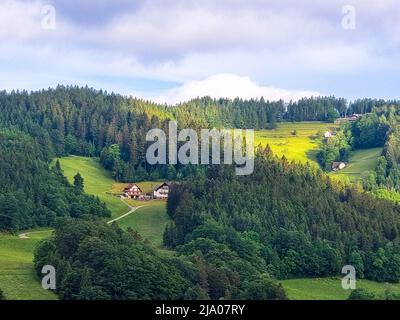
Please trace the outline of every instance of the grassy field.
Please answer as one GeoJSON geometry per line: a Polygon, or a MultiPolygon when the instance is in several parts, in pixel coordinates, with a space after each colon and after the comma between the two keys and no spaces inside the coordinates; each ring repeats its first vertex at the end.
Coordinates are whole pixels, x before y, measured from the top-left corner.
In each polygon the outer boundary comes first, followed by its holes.
{"type": "MultiPolygon", "coordinates": [[[[128,205],[133,207],[144,206],[128,216],[118,220],[118,224],[125,229],[130,227],[139,232],[143,238],[148,239],[153,245],[157,247],[161,246],[163,233],[165,227],[168,221],[168,217],[166,213],[166,201],[150,201],[146,202],[131,200],[125,200],[126,204],[118,197],[122,191],[128,184],[126,183],[116,183],[108,171],[104,170],[101,166],[97,158],[78,157],[72,156],[59,159],[61,167],[68,179],[72,182],[75,174],[79,172],[84,179],[85,191],[89,194],[95,195],[105,202],[107,206],[112,212],[112,217],[115,218],[127,213],[130,209],[128,205]]],[[[161,182],[153,181],[142,182],[137,183],[144,193],[150,193],[154,187],[161,184],[161,182]]]]}
{"type": "MultiPolygon", "coordinates": [[[[295,279],[280,281],[291,300],[346,300],[352,291],[344,290],[341,286],[341,278],[317,278],[315,279],[295,279]]],[[[393,292],[400,293],[400,284],[389,284],[381,283],[365,280],[358,280],[356,284],[357,288],[363,288],[373,292],[377,295],[382,296],[387,288],[393,292]]]]}
{"type": "Polygon", "coordinates": [[[161,201],[156,200],[154,201],[147,202],[145,207],[139,209],[134,213],[119,221],[118,222],[121,228],[126,229],[129,227],[139,232],[143,238],[148,240],[151,244],[157,247],[161,247],[163,240],[163,234],[165,227],[169,221],[169,217],[166,213],[166,201],[161,201]]]}
{"type": "Polygon", "coordinates": [[[97,158],[92,158],[71,156],[59,159],[64,174],[72,184],[73,178],[78,171],[84,179],[85,192],[89,194],[98,196],[102,201],[106,203],[107,207],[111,210],[113,218],[123,215],[129,211],[129,207],[122,202],[119,197],[111,194],[112,186],[115,182],[110,173],[102,167],[97,158]]]}
{"type": "Polygon", "coordinates": [[[361,178],[362,174],[375,169],[376,165],[377,165],[378,159],[382,152],[382,148],[373,148],[371,149],[357,150],[353,152],[349,160],[349,165],[344,169],[338,172],[334,172],[330,173],[331,177],[342,179],[347,179],[350,181],[356,181],[361,178]]]}
{"type": "Polygon", "coordinates": [[[316,156],[319,145],[319,139],[318,134],[322,136],[327,130],[337,127],[333,124],[321,122],[303,122],[301,123],[278,123],[278,127],[273,130],[263,130],[255,132],[255,144],[257,147],[260,143],[264,147],[269,144],[274,154],[280,157],[284,155],[290,160],[292,160],[317,164],[316,160],[316,156]]]}
{"type": "Polygon", "coordinates": [[[51,235],[51,230],[37,230],[28,235],[29,239],[22,239],[17,236],[5,234],[0,234],[0,287],[5,293],[6,299],[11,300],[17,299],[20,300],[52,300],[57,299],[56,295],[51,291],[45,290],[41,287],[40,282],[34,270],[33,263],[33,253],[36,246],[40,240],[51,235]]]}

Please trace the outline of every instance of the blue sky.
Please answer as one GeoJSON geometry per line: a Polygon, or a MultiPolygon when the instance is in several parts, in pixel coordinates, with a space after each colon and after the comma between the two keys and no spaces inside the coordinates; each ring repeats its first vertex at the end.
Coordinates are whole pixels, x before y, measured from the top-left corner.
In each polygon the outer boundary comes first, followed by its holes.
{"type": "Polygon", "coordinates": [[[267,0],[205,0],[201,1],[133,0],[0,0],[0,89],[24,89],[33,90],[55,86],[59,84],[85,85],[162,102],[174,103],[203,95],[219,97],[263,97],[273,100],[282,98],[286,100],[319,94],[332,95],[354,99],[359,97],[400,98],[400,7],[397,0],[292,0],[271,1],[267,0]]]}

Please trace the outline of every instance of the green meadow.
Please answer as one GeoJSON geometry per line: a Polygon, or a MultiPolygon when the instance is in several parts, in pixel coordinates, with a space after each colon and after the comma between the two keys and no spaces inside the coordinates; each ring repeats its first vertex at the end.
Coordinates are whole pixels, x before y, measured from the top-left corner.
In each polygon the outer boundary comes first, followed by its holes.
{"type": "Polygon", "coordinates": [[[264,148],[268,143],[275,155],[279,157],[285,156],[288,160],[292,160],[302,162],[309,162],[317,165],[316,155],[318,151],[321,136],[329,129],[333,129],[338,126],[333,124],[322,122],[307,122],[295,123],[286,122],[282,123],[278,123],[276,129],[270,130],[261,130],[255,132],[255,146],[261,144],[264,148]]]}
{"type": "MultiPolygon", "coordinates": [[[[351,292],[350,290],[344,290],[341,285],[341,278],[313,278],[311,279],[293,279],[280,281],[288,295],[289,299],[294,300],[344,300],[348,298],[351,292]]],[[[390,290],[392,292],[400,294],[400,284],[393,284],[379,283],[367,280],[358,280],[356,283],[356,288],[362,288],[372,292],[379,297],[383,297],[386,290],[390,290]]]]}
{"type": "Polygon", "coordinates": [[[132,214],[118,221],[119,226],[124,229],[131,228],[136,231],[140,233],[143,238],[148,240],[151,244],[157,247],[161,247],[163,242],[163,236],[164,230],[169,220],[169,218],[166,212],[166,201],[160,201],[156,200],[148,202],[144,207],[139,209],[132,214]]]}
{"type": "Polygon", "coordinates": [[[37,230],[27,235],[30,238],[22,239],[16,235],[4,234],[0,234],[0,287],[8,300],[53,300],[58,298],[52,291],[44,290],[41,286],[40,281],[34,270],[33,263],[33,253],[39,241],[51,235],[52,230],[37,230]]]}
{"type": "Polygon", "coordinates": [[[350,157],[348,166],[342,170],[335,172],[329,173],[334,178],[345,179],[353,182],[359,180],[363,174],[369,171],[374,170],[378,162],[378,159],[382,152],[382,148],[373,148],[371,149],[366,149],[353,151],[350,157]]]}
{"type": "MultiPolygon", "coordinates": [[[[137,231],[155,247],[161,248],[164,229],[169,220],[166,211],[166,201],[141,202],[132,200],[122,201],[118,196],[127,184],[116,183],[109,172],[103,169],[100,164],[98,158],[91,158],[71,156],[59,159],[62,168],[66,177],[72,182],[75,174],[79,172],[84,179],[85,191],[89,194],[98,196],[108,207],[112,212],[112,217],[116,218],[130,211],[130,207],[144,206],[116,222],[124,229],[130,228],[137,231]]],[[[51,230],[36,230],[28,234],[28,239],[22,239],[15,235],[0,234],[0,287],[4,292],[7,299],[57,299],[55,294],[41,288],[39,280],[33,269],[33,252],[39,241],[51,235],[51,230]]],[[[330,124],[317,122],[305,123],[279,123],[277,129],[257,131],[255,135],[255,144],[265,146],[269,144],[274,153],[279,156],[285,155],[289,160],[316,163],[316,155],[319,145],[319,136],[334,126],[330,124]]],[[[290,299],[313,300],[339,300],[346,299],[351,292],[341,289],[340,278],[327,278],[323,279],[295,279],[281,281],[290,299]]],[[[363,150],[353,152],[348,168],[331,175],[337,178],[355,180],[364,172],[374,169],[382,148],[363,150]]],[[[382,296],[386,289],[400,292],[400,285],[381,284],[365,280],[357,282],[359,287],[368,289],[382,296]]],[[[161,182],[153,181],[139,183],[140,188],[145,192],[149,192],[161,182]]]]}
{"type": "MultiPolygon", "coordinates": [[[[68,179],[72,182],[75,174],[79,172],[84,179],[85,192],[97,196],[106,203],[107,207],[112,211],[112,217],[116,218],[130,211],[130,206],[134,207],[143,206],[131,214],[117,221],[118,224],[124,229],[131,228],[139,232],[143,238],[148,240],[152,244],[157,247],[161,247],[164,229],[168,221],[168,217],[166,213],[166,202],[157,200],[142,202],[144,201],[126,200],[122,201],[119,196],[124,188],[129,184],[125,183],[116,183],[109,172],[102,168],[98,158],[93,158],[70,156],[70,157],[59,158],[61,167],[68,179]]],[[[144,193],[149,193],[155,187],[162,183],[155,180],[137,183],[144,193]]]]}
{"type": "Polygon", "coordinates": [[[74,156],[70,156],[59,159],[64,174],[72,184],[73,182],[73,177],[79,172],[84,179],[84,184],[85,192],[92,195],[98,196],[107,206],[111,210],[113,219],[126,213],[130,210],[128,206],[121,201],[120,198],[112,194],[112,186],[115,182],[111,175],[111,173],[104,169],[97,158],[91,158],[74,156]]]}

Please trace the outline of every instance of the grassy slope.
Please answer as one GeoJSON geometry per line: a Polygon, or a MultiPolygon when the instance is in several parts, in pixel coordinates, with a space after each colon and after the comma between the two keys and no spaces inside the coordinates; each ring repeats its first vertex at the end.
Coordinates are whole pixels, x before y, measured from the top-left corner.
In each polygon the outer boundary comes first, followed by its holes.
{"type": "Polygon", "coordinates": [[[336,127],[335,125],[321,122],[304,122],[300,123],[278,123],[278,127],[273,130],[263,130],[255,132],[255,146],[260,145],[265,146],[269,144],[273,152],[280,157],[283,155],[290,160],[313,163],[317,164],[316,159],[316,154],[319,147],[318,142],[317,133],[325,133],[328,129],[336,127]],[[297,130],[297,136],[292,135],[293,130],[297,130]]]}
{"type": "Polygon", "coordinates": [[[331,176],[335,178],[341,178],[339,179],[347,178],[351,181],[355,181],[359,179],[362,175],[362,174],[375,169],[376,165],[377,165],[378,159],[382,152],[382,148],[373,148],[371,149],[357,150],[353,152],[349,160],[349,165],[344,169],[336,173],[331,173],[331,176]]]}
{"type": "MultiPolygon", "coordinates": [[[[350,290],[344,290],[341,286],[341,278],[318,278],[316,279],[299,279],[283,280],[281,282],[287,293],[290,299],[297,300],[346,300],[350,294],[350,290]]],[[[389,284],[381,283],[365,280],[358,280],[356,284],[357,288],[363,288],[373,292],[382,297],[386,289],[389,289],[396,293],[400,293],[400,284],[389,284]]]]}
{"type": "MultiPolygon", "coordinates": [[[[65,174],[72,183],[73,176],[79,171],[84,179],[85,186],[85,190],[88,194],[97,195],[108,207],[112,212],[113,219],[129,211],[129,207],[121,201],[118,196],[127,184],[117,183],[112,179],[109,172],[103,169],[96,158],[77,157],[67,157],[59,159],[62,168],[65,174]]],[[[148,239],[154,246],[159,247],[162,243],[162,238],[164,229],[168,221],[168,217],[166,213],[166,205],[165,201],[154,201],[144,202],[129,200],[126,203],[132,206],[146,206],[139,209],[130,215],[118,221],[118,223],[122,228],[126,229],[130,227],[139,232],[143,238],[148,239]]],[[[159,185],[161,182],[150,181],[138,183],[143,192],[150,192],[154,186],[159,185]]]]}
{"type": "Polygon", "coordinates": [[[165,227],[169,220],[169,218],[166,212],[166,201],[152,201],[147,203],[146,202],[146,207],[140,208],[134,213],[119,221],[119,225],[124,229],[130,227],[140,233],[142,237],[148,240],[155,246],[160,247],[163,241],[163,234],[165,227]]]}
{"type": "Polygon", "coordinates": [[[47,230],[40,230],[28,235],[30,239],[21,239],[17,236],[5,234],[0,234],[0,287],[4,292],[7,299],[11,300],[15,299],[22,300],[50,300],[57,299],[56,295],[50,291],[42,289],[40,282],[34,270],[32,262],[34,249],[40,240],[51,235],[51,231],[47,230]]]}
{"type": "Polygon", "coordinates": [[[102,201],[106,203],[107,207],[111,210],[113,218],[117,217],[128,212],[129,210],[128,206],[123,203],[119,198],[111,194],[111,189],[114,182],[115,182],[110,173],[101,166],[97,158],[93,158],[70,156],[71,157],[60,158],[60,163],[65,175],[72,184],[73,178],[78,171],[84,179],[85,192],[99,197],[102,201]]]}

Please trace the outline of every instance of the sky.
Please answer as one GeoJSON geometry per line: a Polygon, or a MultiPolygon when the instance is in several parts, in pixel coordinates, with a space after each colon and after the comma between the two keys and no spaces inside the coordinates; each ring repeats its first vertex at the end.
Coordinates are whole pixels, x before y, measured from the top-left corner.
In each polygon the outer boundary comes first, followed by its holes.
{"type": "Polygon", "coordinates": [[[351,100],[362,97],[400,99],[400,6],[398,0],[215,0],[134,0],[0,0],[0,90],[26,89],[33,90],[57,86],[58,84],[88,86],[169,104],[185,101],[199,96],[257,98],[288,101],[315,95],[333,95],[351,100]]]}

